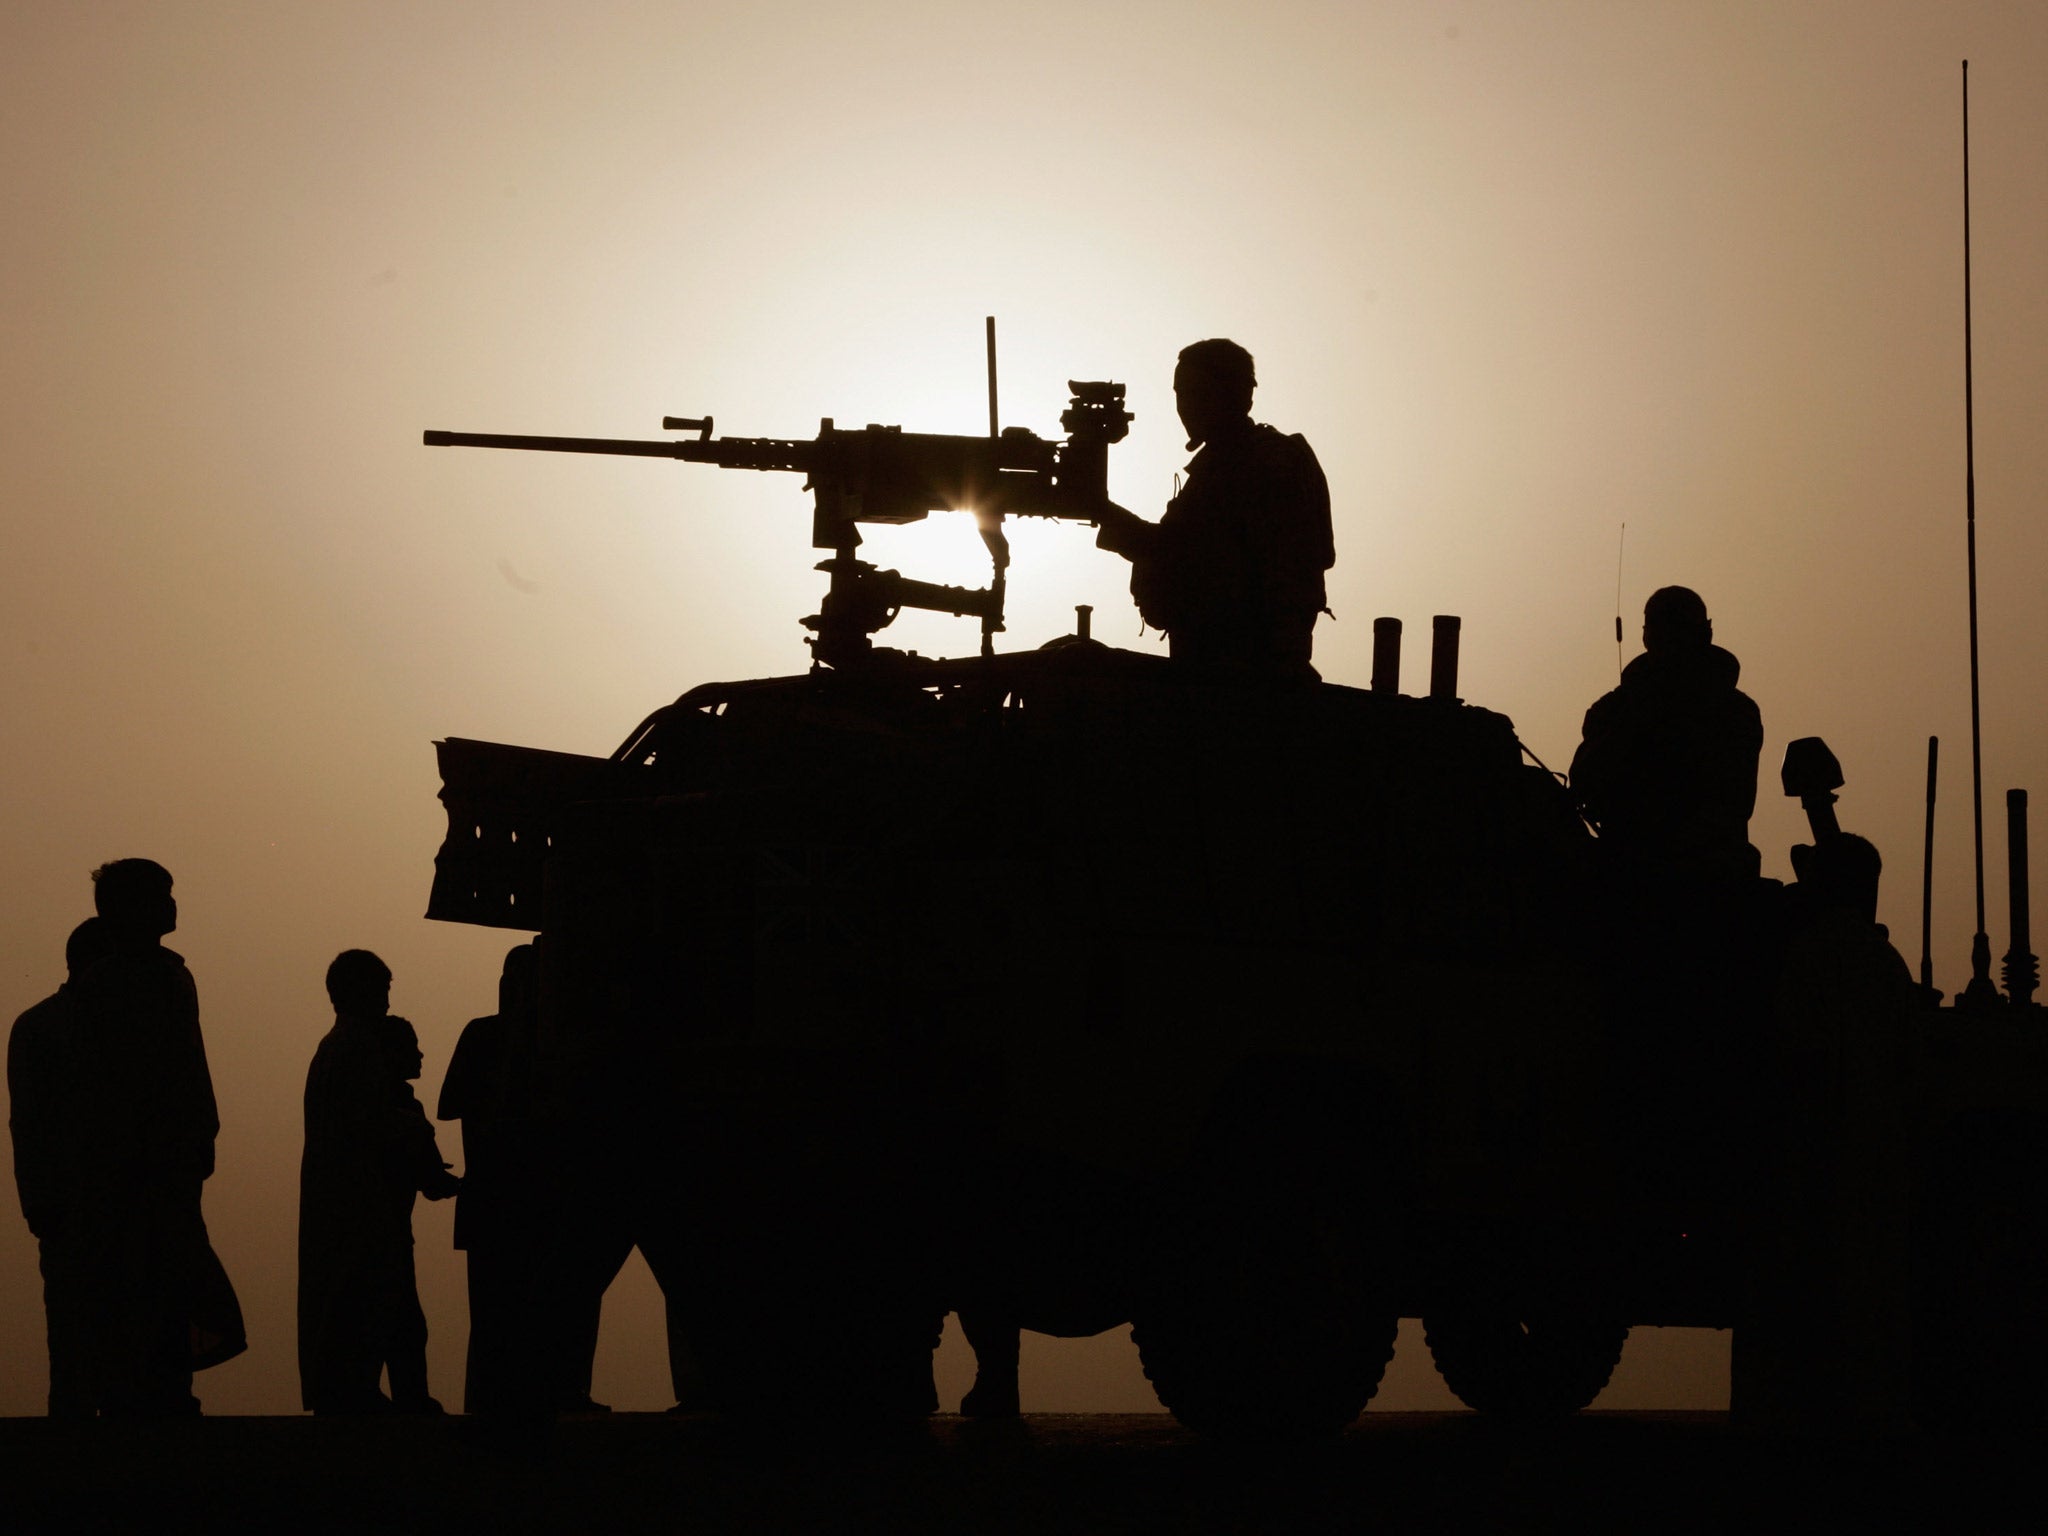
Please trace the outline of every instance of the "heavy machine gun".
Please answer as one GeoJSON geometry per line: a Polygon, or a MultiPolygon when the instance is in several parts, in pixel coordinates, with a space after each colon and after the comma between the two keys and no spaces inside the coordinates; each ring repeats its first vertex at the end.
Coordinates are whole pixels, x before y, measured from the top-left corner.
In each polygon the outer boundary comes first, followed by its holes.
{"type": "Polygon", "coordinates": [[[1093,523],[1106,499],[1107,446],[1124,439],[1130,419],[1122,383],[1069,381],[1070,402],[1060,421],[1069,437],[1053,442],[1019,426],[995,431],[993,396],[989,437],[904,432],[894,425],[841,430],[827,417],[813,440],[713,437],[713,418],[664,417],[663,430],[696,433],[680,440],[638,440],[425,431],[424,444],[672,458],[727,468],[802,473],[814,497],[812,544],[832,554],[817,567],[832,578],[819,612],[804,619],[816,662],[838,668],[859,664],[875,654],[871,637],[906,607],[980,618],[983,655],[992,654],[994,634],[1002,632],[1008,550],[1003,520],[1012,514],[1093,523]],[[972,511],[994,567],[989,587],[974,590],[915,580],[856,558],[860,523],[904,525],[941,510],[972,511]]]}

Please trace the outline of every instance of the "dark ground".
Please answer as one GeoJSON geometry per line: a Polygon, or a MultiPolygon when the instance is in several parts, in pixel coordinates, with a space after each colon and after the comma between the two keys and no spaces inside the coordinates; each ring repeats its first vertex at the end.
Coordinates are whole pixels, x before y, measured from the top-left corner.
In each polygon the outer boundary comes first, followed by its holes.
{"type": "Polygon", "coordinates": [[[1719,1414],[1585,1414],[1542,1431],[1504,1432],[1467,1414],[1372,1414],[1335,1443],[1287,1451],[1230,1449],[1196,1439],[1162,1415],[1034,1415],[1004,1426],[941,1417],[912,1431],[860,1435],[831,1418],[763,1435],[709,1420],[633,1415],[560,1424],[550,1444],[511,1449],[481,1443],[464,1420],[348,1422],[269,1418],[60,1426],[41,1420],[0,1420],[0,1528],[23,1531],[610,1532],[1023,1532],[1562,1531],[2040,1531],[2048,1528],[2040,1440],[1903,1443],[1881,1451],[1799,1450],[1748,1442],[1719,1414]]]}

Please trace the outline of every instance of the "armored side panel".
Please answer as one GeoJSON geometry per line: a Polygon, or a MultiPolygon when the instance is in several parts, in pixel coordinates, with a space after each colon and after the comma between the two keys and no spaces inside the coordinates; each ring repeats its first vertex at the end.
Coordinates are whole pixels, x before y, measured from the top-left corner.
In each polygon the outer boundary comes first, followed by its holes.
{"type": "Polygon", "coordinates": [[[508,926],[540,909],[552,1035],[631,1059],[646,1119],[747,1149],[761,1207],[817,1209],[799,1190],[836,1189],[899,1254],[946,1209],[955,1259],[991,1227],[1093,1293],[1034,1314],[1079,1332],[1114,1320],[1135,1269],[1133,1214],[1191,1166],[1203,1142],[1291,1114],[1286,1096],[1348,1088],[1376,1161],[1399,1160],[1423,1204],[1470,1211],[1588,1198],[1584,1059],[1593,1048],[1582,976],[1559,954],[1585,834],[1547,774],[1526,766],[1507,720],[1478,708],[1319,686],[1276,700],[1184,684],[1162,661],[1084,643],[990,661],[926,663],[883,676],[814,675],[697,690],[638,730],[610,763],[453,741],[442,747],[452,832],[439,861],[435,914],[508,926]]]}
{"type": "Polygon", "coordinates": [[[545,868],[554,828],[568,806],[603,793],[616,770],[603,759],[453,738],[436,743],[449,829],[435,860],[435,875],[426,916],[434,919],[532,931],[542,927],[541,901],[545,868]]]}

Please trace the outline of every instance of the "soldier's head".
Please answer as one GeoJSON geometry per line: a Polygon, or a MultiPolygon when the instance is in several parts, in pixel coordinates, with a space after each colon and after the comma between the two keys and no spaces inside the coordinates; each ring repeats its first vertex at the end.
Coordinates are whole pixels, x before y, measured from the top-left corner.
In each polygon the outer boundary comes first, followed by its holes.
{"type": "Polygon", "coordinates": [[[393,1070],[404,1080],[416,1080],[421,1074],[424,1060],[415,1029],[408,1019],[386,1014],[379,1021],[379,1041],[393,1070]]]}
{"type": "Polygon", "coordinates": [[[95,916],[85,920],[75,927],[66,941],[65,958],[68,972],[75,977],[107,954],[111,948],[109,931],[105,919],[95,916]]]}
{"type": "Polygon", "coordinates": [[[1643,641],[1646,651],[1703,650],[1713,642],[1713,629],[1703,600],[1692,589],[1669,585],[1654,592],[1647,601],[1644,610],[1643,641]]]}
{"type": "Polygon", "coordinates": [[[381,1017],[388,1012],[392,972],[379,957],[367,950],[353,949],[338,954],[326,971],[325,985],[332,1004],[338,1014],[365,1017],[381,1017]]]}
{"type": "Polygon", "coordinates": [[[130,858],[110,862],[93,871],[95,909],[117,941],[157,940],[177,927],[177,907],[172,895],[173,880],[168,870],[150,859],[130,858]]]}
{"type": "Polygon", "coordinates": [[[1246,349],[1227,339],[1216,338],[1195,342],[1180,352],[1174,377],[1177,408],[1191,449],[1209,440],[1218,430],[1249,416],[1256,379],[1253,357],[1246,349]]]}

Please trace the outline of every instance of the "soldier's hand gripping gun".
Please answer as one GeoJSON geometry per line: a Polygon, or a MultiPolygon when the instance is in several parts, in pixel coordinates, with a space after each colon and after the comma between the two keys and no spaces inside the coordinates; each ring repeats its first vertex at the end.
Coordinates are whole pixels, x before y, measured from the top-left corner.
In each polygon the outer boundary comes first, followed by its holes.
{"type": "Polygon", "coordinates": [[[814,496],[813,545],[833,553],[819,565],[832,579],[819,613],[803,620],[817,661],[837,667],[859,662],[873,650],[871,636],[907,607],[980,618],[984,655],[1002,628],[1008,548],[1002,521],[1011,515],[1093,522],[1106,502],[1107,447],[1125,437],[1130,419],[1120,382],[1070,382],[1071,401],[1060,421],[1070,436],[1056,443],[1017,426],[987,437],[909,433],[891,425],[839,430],[828,417],[813,440],[712,437],[713,419],[664,418],[663,429],[697,434],[680,440],[631,440],[425,431],[424,444],[674,458],[728,468],[803,473],[814,496]],[[914,580],[855,558],[861,523],[906,524],[943,510],[972,511],[995,567],[989,587],[969,590],[914,580]]]}

